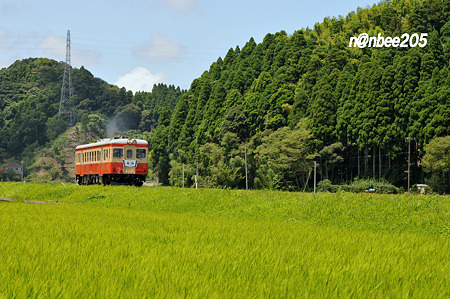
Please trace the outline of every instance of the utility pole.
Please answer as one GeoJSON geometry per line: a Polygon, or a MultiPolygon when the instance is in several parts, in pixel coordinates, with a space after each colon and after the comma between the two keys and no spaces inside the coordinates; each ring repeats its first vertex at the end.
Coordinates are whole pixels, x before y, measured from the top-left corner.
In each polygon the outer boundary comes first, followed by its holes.
{"type": "Polygon", "coordinates": [[[196,173],[195,186],[197,190],[198,188],[198,162],[197,160],[196,169],[196,173]]]}
{"type": "MultiPolygon", "coordinates": [[[[73,91],[71,71],[71,49],[70,30],[67,31],[66,50],[66,59],[64,71],[63,80],[61,88],[61,94],[59,110],[58,115],[58,119],[61,119],[66,112],[65,109],[65,104],[73,95],[73,91]]],[[[69,124],[72,125],[73,123],[73,116],[71,112],[69,114],[69,124]]]]}
{"type": "Polygon", "coordinates": [[[410,143],[411,139],[412,138],[408,137],[408,192],[410,192],[410,143]]]}
{"type": "Polygon", "coordinates": [[[22,164],[21,167],[22,165],[21,174],[21,182],[23,182],[24,172],[24,162],[22,159],[21,164],[22,164]]]}
{"type": "Polygon", "coordinates": [[[357,154],[358,164],[357,162],[358,168],[358,176],[360,176],[360,149],[358,144],[357,149],[357,154]]]}
{"type": "Polygon", "coordinates": [[[247,145],[246,143],[244,144],[245,150],[245,176],[246,190],[248,190],[248,175],[247,160],[247,145]]]}
{"type": "Polygon", "coordinates": [[[315,160],[314,162],[314,193],[316,193],[316,168],[317,164],[315,160]]]}

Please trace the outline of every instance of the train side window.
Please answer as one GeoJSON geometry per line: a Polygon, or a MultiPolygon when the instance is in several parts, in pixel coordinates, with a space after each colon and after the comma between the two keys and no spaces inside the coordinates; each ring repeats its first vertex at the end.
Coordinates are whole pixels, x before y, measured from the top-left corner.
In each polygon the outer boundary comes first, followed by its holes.
{"type": "Polygon", "coordinates": [[[123,149],[121,148],[114,148],[113,151],[113,157],[116,158],[123,158],[123,149]]]}
{"type": "Polygon", "coordinates": [[[127,159],[132,159],[133,157],[133,150],[132,149],[128,149],[127,152],[127,159]]]}
{"type": "Polygon", "coordinates": [[[138,159],[142,159],[146,158],[146,150],[144,149],[137,149],[136,152],[136,158],[138,159]]]}

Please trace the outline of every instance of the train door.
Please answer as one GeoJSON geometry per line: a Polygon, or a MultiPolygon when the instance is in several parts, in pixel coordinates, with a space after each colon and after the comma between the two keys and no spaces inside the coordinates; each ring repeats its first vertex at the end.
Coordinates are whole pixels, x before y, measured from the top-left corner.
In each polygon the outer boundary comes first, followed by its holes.
{"type": "Polygon", "coordinates": [[[124,149],[123,171],[124,174],[135,174],[136,172],[137,162],[135,148],[134,146],[125,146],[124,149]]]}

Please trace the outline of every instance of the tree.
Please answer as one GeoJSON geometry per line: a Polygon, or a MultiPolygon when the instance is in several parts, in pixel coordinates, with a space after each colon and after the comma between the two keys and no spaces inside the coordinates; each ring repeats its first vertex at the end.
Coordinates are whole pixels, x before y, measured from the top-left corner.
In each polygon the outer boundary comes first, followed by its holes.
{"type": "Polygon", "coordinates": [[[137,129],[141,121],[141,109],[137,106],[134,104],[128,104],[119,110],[114,120],[117,127],[118,131],[121,131],[137,129]]]}
{"type": "Polygon", "coordinates": [[[67,127],[67,123],[62,119],[58,119],[57,117],[52,117],[47,120],[46,127],[47,127],[46,134],[48,140],[52,140],[57,138],[59,135],[65,131],[67,127]]]}
{"type": "Polygon", "coordinates": [[[328,166],[333,164],[342,163],[345,159],[341,156],[344,149],[344,148],[341,142],[337,142],[325,147],[321,150],[319,152],[320,157],[323,162],[321,162],[325,164],[325,178],[328,179],[328,166]]]}
{"type": "Polygon", "coordinates": [[[229,132],[234,133],[242,140],[243,140],[249,137],[249,126],[250,124],[242,110],[242,106],[236,106],[229,110],[228,114],[226,115],[222,125],[222,136],[229,132]]]}
{"type": "Polygon", "coordinates": [[[160,183],[164,185],[169,185],[169,173],[171,169],[169,154],[169,149],[168,145],[169,139],[169,128],[164,125],[170,123],[170,114],[166,113],[161,113],[160,117],[158,121],[160,124],[157,128],[153,137],[150,144],[152,148],[150,160],[150,164],[158,178],[160,183]]]}
{"type": "Polygon", "coordinates": [[[433,139],[429,144],[425,146],[425,151],[426,153],[422,160],[422,165],[427,172],[439,172],[446,173],[450,172],[450,134],[449,136],[437,138],[433,139]]]}
{"type": "Polygon", "coordinates": [[[298,189],[300,186],[300,177],[309,171],[312,164],[312,150],[313,136],[306,128],[306,120],[302,119],[294,129],[287,127],[283,127],[272,133],[262,138],[262,143],[257,148],[255,152],[267,161],[268,166],[278,175],[279,179],[278,183],[284,185],[288,188],[295,182],[298,189]]]}
{"type": "Polygon", "coordinates": [[[104,118],[101,116],[97,114],[84,114],[82,118],[82,129],[84,133],[88,135],[90,139],[94,139],[100,137],[102,137],[105,133],[105,126],[106,122],[104,118]]]}
{"type": "Polygon", "coordinates": [[[450,134],[449,136],[437,138],[433,139],[429,144],[425,146],[426,153],[422,160],[422,165],[427,172],[432,172],[432,179],[430,180],[430,184],[433,190],[442,193],[446,193],[450,192],[450,134]]]}

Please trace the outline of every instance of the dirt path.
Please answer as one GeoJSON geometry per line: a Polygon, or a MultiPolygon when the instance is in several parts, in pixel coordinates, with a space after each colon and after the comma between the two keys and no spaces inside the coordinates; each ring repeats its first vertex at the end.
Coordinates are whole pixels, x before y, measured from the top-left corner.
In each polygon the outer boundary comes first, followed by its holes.
{"type": "Polygon", "coordinates": [[[62,204],[64,203],[54,202],[48,202],[38,201],[34,201],[24,200],[24,203],[35,204],[62,204]]]}
{"type": "MultiPolygon", "coordinates": [[[[24,200],[24,203],[33,204],[64,204],[62,203],[57,202],[59,201],[53,202],[35,201],[25,200],[24,200]]],[[[17,202],[17,200],[16,199],[8,198],[0,198],[0,201],[7,202],[17,202]]]]}
{"type": "Polygon", "coordinates": [[[0,201],[9,202],[16,202],[16,200],[15,199],[7,198],[0,198],[0,201]]]}

